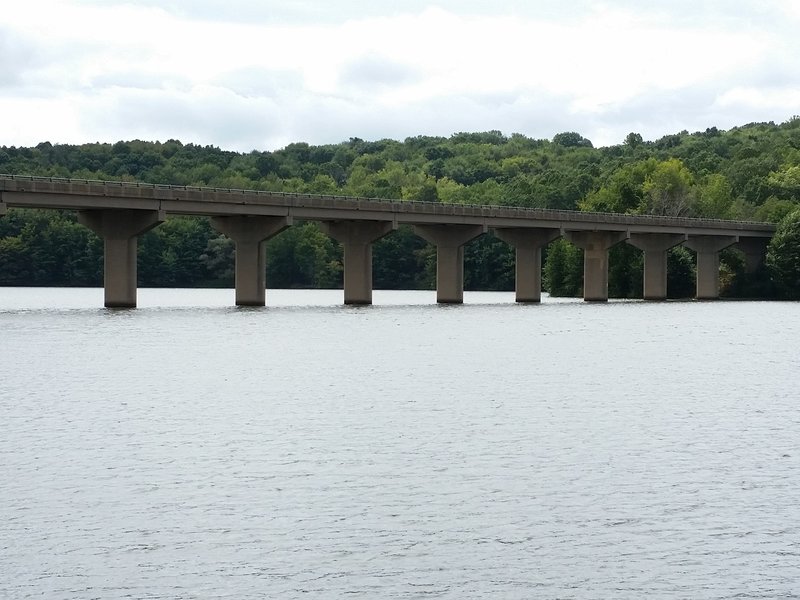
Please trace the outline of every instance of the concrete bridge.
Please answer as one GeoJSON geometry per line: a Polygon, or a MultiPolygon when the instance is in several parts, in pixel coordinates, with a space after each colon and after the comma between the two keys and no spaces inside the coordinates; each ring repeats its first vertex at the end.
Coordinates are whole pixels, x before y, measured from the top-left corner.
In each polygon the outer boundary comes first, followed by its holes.
{"type": "Polygon", "coordinates": [[[104,239],[105,307],[134,307],[136,303],[137,236],[162,223],[168,214],[209,216],[214,227],[234,241],[236,250],[235,284],[237,305],[265,305],[265,241],[298,220],[315,220],[344,247],[344,300],[346,304],[370,304],[372,299],[372,243],[404,224],[411,224],[417,234],[437,247],[437,302],[458,303],[463,301],[463,248],[466,243],[489,230],[516,249],[516,301],[540,302],[542,248],[561,236],[584,250],[584,300],[605,302],[608,298],[608,249],[624,241],[644,251],[644,299],[666,299],[667,250],[681,244],[697,252],[697,299],[713,299],[719,296],[719,251],[734,244],[745,253],[747,269],[753,271],[762,260],[776,226],[762,223],[489,206],[459,205],[259,191],[0,175],[0,216],[10,207],[65,209],[78,211],[79,221],[104,239]]]}

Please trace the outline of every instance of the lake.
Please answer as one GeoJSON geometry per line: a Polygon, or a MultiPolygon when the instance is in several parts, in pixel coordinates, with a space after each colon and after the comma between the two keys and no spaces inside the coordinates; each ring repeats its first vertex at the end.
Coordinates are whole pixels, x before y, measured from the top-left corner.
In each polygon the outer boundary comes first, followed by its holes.
{"type": "Polygon", "coordinates": [[[342,307],[342,291],[267,290],[267,308],[233,308],[233,290],[141,290],[136,310],[102,310],[102,289],[0,288],[0,598],[232,598],[795,598],[800,595],[800,303],[611,301],[605,305],[545,298],[541,305],[516,305],[512,293],[466,293],[464,306],[436,306],[434,292],[375,292],[373,307],[342,307]]]}

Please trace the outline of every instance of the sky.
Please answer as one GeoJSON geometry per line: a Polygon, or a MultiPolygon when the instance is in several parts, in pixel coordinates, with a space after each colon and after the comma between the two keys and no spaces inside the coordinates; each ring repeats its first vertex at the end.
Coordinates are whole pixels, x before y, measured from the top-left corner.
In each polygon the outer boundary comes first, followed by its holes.
{"type": "Polygon", "coordinates": [[[0,146],[32,146],[44,141],[73,144],[127,140],[165,141],[169,139],[239,151],[276,150],[294,142],[338,143],[354,137],[370,140],[493,130],[549,139],[558,132],[577,131],[598,146],[618,144],[632,131],[649,140],[684,130],[726,129],[753,122],[783,122],[800,113],[800,6],[799,0],[326,0],[0,0],[0,146]]]}

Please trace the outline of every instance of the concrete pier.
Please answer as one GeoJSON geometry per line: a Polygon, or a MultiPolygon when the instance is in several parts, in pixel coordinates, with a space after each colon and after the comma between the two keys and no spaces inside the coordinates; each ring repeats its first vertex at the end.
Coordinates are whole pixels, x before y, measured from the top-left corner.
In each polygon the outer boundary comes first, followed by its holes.
{"type": "Polygon", "coordinates": [[[499,238],[515,248],[516,261],[515,266],[515,295],[516,302],[525,303],[536,303],[541,301],[542,253],[543,248],[561,235],[560,229],[537,228],[499,228],[494,230],[494,234],[499,238]]]}
{"type": "Polygon", "coordinates": [[[724,249],[734,244],[739,240],[738,236],[690,235],[684,245],[695,252],[697,256],[696,275],[696,299],[717,299],[719,295],[719,252],[724,249]]]}
{"type": "Polygon", "coordinates": [[[486,227],[482,225],[438,225],[423,224],[414,226],[415,233],[437,247],[437,303],[463,303],[464,276],[463,269],[464,256],[463,247],[466,243],[487,231],[486,227]]]}
{"type": "Polygon", "coordinates": [[[234,241],[236,254],[235,265],[235,305],[240,306],[264,306],[266,299],[266,261],[264,244],[266,240],[280,232],[292,223],[289,217],[252,216],[220,216],[212,217],[211,221],[214,228],[234,241]]]}
{"type": "Polygon", "coordinates": [[[667,298],[667,251],[671,248],[680,244],[686,240],[687,236],[682,234],[632,233],[627,241],[644,252],[644,282],[643,299],[648,300],[663,300],[667,298]]]}
{"type": "Polygon", "coordinates": [[[608,250],[628,237],[626,232],[612,231],[566,231],[564,235],[573,244],[584,250],[584,301],[604,302],[608,300],[608,250]]]}
{"type": "Polygon", "coordinates": [[[151,229],[165,220],[165,212],[156,210],[108,209],[104,210],[83,210],[78,212],[78,221],[104,239],[104,305],[109,308],[134,308],[137,303],[137,236],[151,229]]]}
{"type": "Polygon", "coordinates": [[[380,221],[335,221],[321,223],[323,231],[341,243],[343,247],[344,275],[344,304],[372,304],[372,243],[391,232],[393,228],[392,222],[380,221]]]}

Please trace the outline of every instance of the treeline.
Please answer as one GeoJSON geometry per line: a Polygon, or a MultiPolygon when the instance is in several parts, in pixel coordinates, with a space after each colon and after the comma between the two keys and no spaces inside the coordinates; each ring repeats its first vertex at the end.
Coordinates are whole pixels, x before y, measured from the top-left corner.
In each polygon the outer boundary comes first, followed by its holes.
{"type": "MultiPolygon", "coordinates": [[[[158,142],[131,141],[112,144],[56,145],[45,142],[32,148],[0,147],[0,173],[358,196],[450,203],[483,204],[766,221],[778,222],[800,206],[800,116],[781,124],[757,123],[731,129],[669,135],[652,142],[633,132],[619,145],[595,149],[590,141],[575,132],[558,133],[551,141],[498,132],[458,133],[448,137],[419,136],[403,140],[365,141],[357,138],[338,144],[314,146],[298,142],[278,151],[241,153],[176,141],[158,142]]],[[[102,243],[68,212],[10,210],[0,221],[0,285],[99,285],[102,281],[102,243]]],[[[201,218],[174,217],[140,238],[139,277],[142,286],[230,286],[233,279],[233,245],[201,218]]],[[[313,223],[296,224],[268,242],[267,274],[269,287],[338,287],[342,278],[342,249],[313,223]]],[[[435,250],[403,226],[374,246],[374,287],[400,289],[433,287],[435,277],[435,250]]],[[[513,249],[487,234],[466,246],[465,281],[466,289],[513,290],[513,249]]],[[[545,263],[545,288],[555,295],[579,295],[582,283],[582,252],[562,240],[549,246],[545,263]]],[[[623,244],[612,249],[609,282],[611,296],[636,297],[642,294],[642,259],[640,251],[623,244]]],[[[742,257],[734,250],[723,252],[723,292],[732,295],[773,295],[777,288],[766,272],[745,277],[742,257]]],[[[693,295],[693,255],[680,247],[670,252],[669,294],[674,297],[693,295]]]]}

